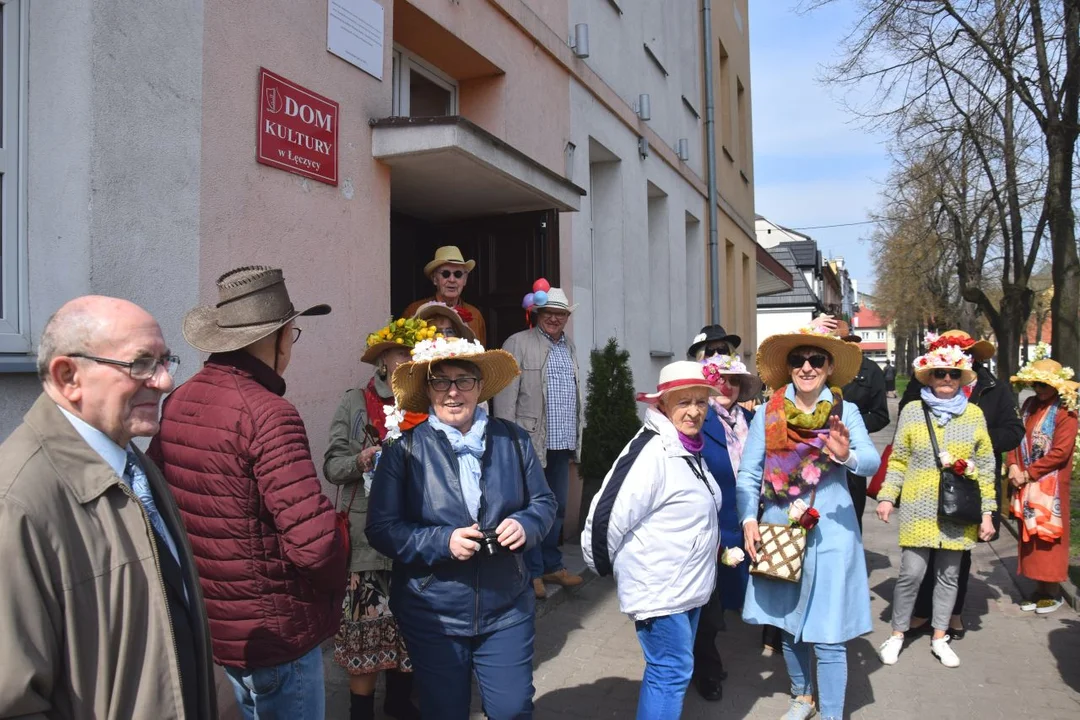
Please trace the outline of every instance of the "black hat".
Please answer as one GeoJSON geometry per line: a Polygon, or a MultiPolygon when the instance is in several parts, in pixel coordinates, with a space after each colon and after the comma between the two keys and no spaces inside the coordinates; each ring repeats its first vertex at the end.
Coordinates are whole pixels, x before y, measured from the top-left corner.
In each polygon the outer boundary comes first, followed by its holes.
{"type": "Polygon", "coordinates": [[[692,343],[688,349],[687,356],[693,358],[699,349],[711,342],[725,342],[733,349],[737,348],[741,343],[741,338],[736,335],[728,334],[721,325],[715,324],[703,327],[698,335],[694,337],[692,343]]]}

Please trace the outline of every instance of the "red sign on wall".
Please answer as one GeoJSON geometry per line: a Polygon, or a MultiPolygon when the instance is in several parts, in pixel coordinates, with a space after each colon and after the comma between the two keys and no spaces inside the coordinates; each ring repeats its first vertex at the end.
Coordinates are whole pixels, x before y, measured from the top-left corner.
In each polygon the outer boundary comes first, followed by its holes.
{"type": "Polygon", "coordinates": [[[282,169],[332,185],[338,185],[337,160],[337,146],[339,111],[339,104],[310,91],[264,68],[260,68],[257,144],[257,159],[259,163],[282,169]]]}

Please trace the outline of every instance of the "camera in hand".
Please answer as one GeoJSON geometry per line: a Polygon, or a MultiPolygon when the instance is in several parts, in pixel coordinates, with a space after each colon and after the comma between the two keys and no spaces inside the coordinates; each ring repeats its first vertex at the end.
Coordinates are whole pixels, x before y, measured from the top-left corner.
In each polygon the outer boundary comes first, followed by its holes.
{"type": "Polygon", "coordinates": [[[483,537],[479,541],[481,547],[480,551],[488,556],[494,556],[502,552],[509,551],[501,545],[498,540],[498,532],[494,529],[482,529],[483,537]]]}

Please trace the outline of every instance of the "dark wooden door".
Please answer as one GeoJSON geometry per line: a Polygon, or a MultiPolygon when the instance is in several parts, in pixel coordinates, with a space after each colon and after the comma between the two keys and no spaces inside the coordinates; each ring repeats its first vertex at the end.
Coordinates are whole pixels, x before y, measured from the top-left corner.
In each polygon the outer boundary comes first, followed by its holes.
{"type": "Polygon", "coordinates": [[[397,315],[413,300],[433,295],[431,280],[423,276],[423,265],[433,257],[436,248],[443,245],[458,245],[466,259],[474,259],[477,264],[470,276],[463,295],[465,300],[482,310],[487,326],[488,347],[500,347],[508,337],[526,327],[526,318],[520,302],[537,278],[544,277],[554,286],[559,286],[558,212],[554,211],[535,212],[493,216],[443,225],[435,225],[397,213],[391,216],[392,308],[397,315]]]}

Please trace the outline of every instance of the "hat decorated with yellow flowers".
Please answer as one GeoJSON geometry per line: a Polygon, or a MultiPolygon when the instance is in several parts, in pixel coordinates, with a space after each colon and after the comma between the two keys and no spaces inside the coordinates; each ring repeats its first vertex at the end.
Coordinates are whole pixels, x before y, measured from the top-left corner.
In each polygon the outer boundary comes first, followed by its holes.
{"type": "Polygon", "coordinates": [[[400,318],[391,321],[388,325],[368,335],[366,339],[367,346],[361,358],[362,362],[375,365],[381,353],[393,348],[403,348],[411,350],[421,341],[442,337],[435,326],[426,320],[414,318],[400,318]]]}
{"type": "Polygon", "coordinates": [[[1011,377],[1011,382],[1016,390],[1039,383],[1050,386],[1058,392],[1063,404],[1067,409],[1075,411],[1077,407],[1078,393],[1078,385],[1074,379],[1074,371],[1049,357],[1050,349],[1046,343],[1039,343],[1036,347],[1030,362],[1023,366],[1017,374],[1011,377]]]}

